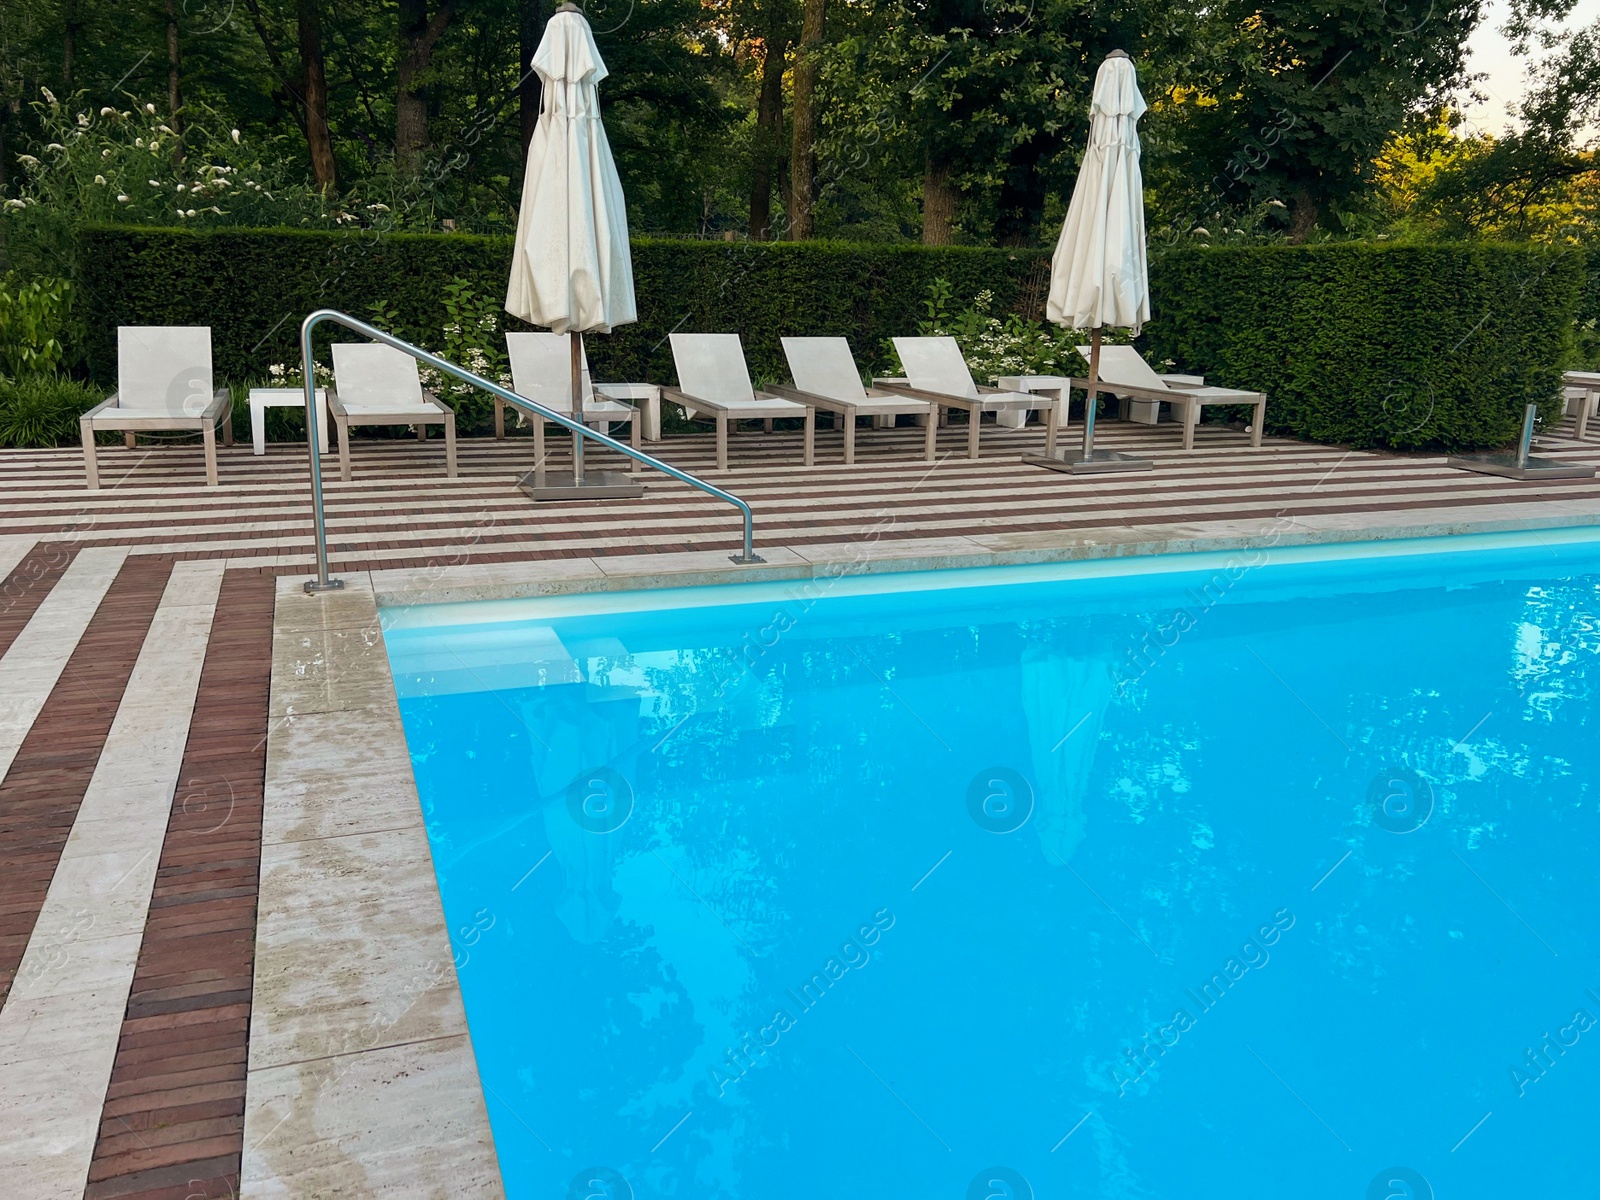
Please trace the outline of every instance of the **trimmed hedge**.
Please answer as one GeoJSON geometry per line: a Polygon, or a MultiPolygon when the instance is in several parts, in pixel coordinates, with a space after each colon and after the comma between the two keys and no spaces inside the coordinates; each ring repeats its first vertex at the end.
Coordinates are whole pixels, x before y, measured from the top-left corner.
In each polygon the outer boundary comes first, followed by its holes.
{"type": "MultiPolygon", "coordinates": [[[[1586,271],[1582,253],[1482,244],[1420,246],[1344,243],[1311,247],[1223,247],[1165,251],[1150,264],[1155,315],[1143,338],[1155,361],[1168,359],[1226,385],[1267,391],[1270,430],[1320,441],[1366,447],[1465,449],[1505,445],[1517,436],[1525,403],[1535,400],[1553,417],[1586,271]]],[[[442,282],[464,276],[487,297],[503,295],[510,240],[457,234],[373,236],[361,233],[224,229],[198,232],[107,225],[86,230],[80,295],[87,314],[89,372],[105,384],[114,376],[117,324],[210,324],[221,378],[262,379],[268,363],[298,361],[298,322],[315,307],[335,307],[366,319],[380,301],[397,313],[396,332],[427,347],[441,344],[442,282]]],[[[816,243],[725,243],[639,238],[633,248],[640,321],[589,342],[590,360],[603,378],[674,380],[667,334],[673,331],[740,332],[757,381],[787,378],[779,337],[786,334],[844,335],[864,369],[886,366],[886,339],[915,330],[933,278],[948,278],[958,298],[992,290],[995,310],[1040,316],[1048,277],[1049,251],[816,243]]]]}
{"type": "Polygon", "coordinates": [[[1526,403],[1537,402],[1546,421],[1560,418],[1560,372],[1571,351],[1573,323],[1587,280],[1584,254],[1533,247],[1473,243],[1418,246],[1342,243],[1307,247],[1277,246],[1170,250],[1151,265],[1156,314],[1145,334],[1151,356],[1206,375],[1216,383],[1265,391],[1269,398],[1267,428],[1321,442],[1363,447],[1470,449],[1505,445],[1519,436],[1526,403]]]}
{"type": "MultiPolygon", "coordinates": [[[[393,306],[397,334],[432,350],[442,345],[442,283],[460,275],[487,297],[504,298],[511,239],[460,234],[396,234],[377,238],[356,233],[226,229],[198,232],[106,225],[87,230],[82,285],[89,321],[88,366],[93,377],[108,382],[115,373],[115,327],[119,324],[210,324],[216,369],[226,379],[262,378],[269,363],[299,362],[298,323],[316,307],[333,307],[370,321],[375,302],[393,306]]],[[[886,339],[915,329],[933,279],[947,277],[961,297],[989,287],[1001,312],[1017,304],[1042,309],[1049,260],[1044,251],[814,243],[735,243],[635,238],[632,245],[639,322],[587,340],[587,352],[598,377],[673,381],[669,332],[739,332],[755,379],[775,382],[789,377],[779,338],[792,334],[846,335],[863,368],[886,366],[886,339]]]]}

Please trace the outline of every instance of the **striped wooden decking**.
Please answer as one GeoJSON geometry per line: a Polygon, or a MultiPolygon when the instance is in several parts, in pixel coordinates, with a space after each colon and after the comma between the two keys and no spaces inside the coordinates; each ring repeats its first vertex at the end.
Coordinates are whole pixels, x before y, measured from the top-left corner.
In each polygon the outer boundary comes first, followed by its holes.
{"type": "MultiPolygon", "coordinates": [[[[919,430],[861,431],[856,465],[842,465],[841,433],[819,432],[817,466],[801,467],[799,433],[737,434],[729,472],[716,473],[710,435],[674,437],[646,448],[740,496],[754,507],[761,544],[799,546],[852,540],[928,538],[976,532],[1041,532],[1148,524],[1450,508],[1600,494],[1597,480],[1524,483],[1447,469],[1442,455],[1403,457],[1271,439],[1257,452],[1235,431],[1203,426],[1195,453],[1182,452],[1175,426],[1102,425],[1099,446],[1145,454],[1157,463],[1152,472],[1074,478],[1023,464],[1020,455],[1043,449],[1040,430],[985,430],[980,460],[968,461],[961,427],[944,430],[936,464],[922,462],[919,430]]],[[[533,465],[529,439],[462,441],[460,479],[444,479],[442,444],[398,439],[357,443],[351,484],[325,470],[330,553],[334,566],[403,566],[735,548],[738,519],[730,507],[658,474],[645,476],[648,492],[638,500],[535,505],[514,486],[517,475],[533,465]]],[[[222,452],[221,488],[204,488],[199,446],[101,448],[103,491],[84,490],[80,455],[73,450],[0,454],[0,504],[9,532],[74,546],[126,546],[135,554],[225,558],[231,566],[297,570],[314,562],[304,450],[283,444],[256,458],[244,446],[222,452]]],[[[1600,440],[1579,443],[1559,434],[1542,440],[1544,452],[1600,466],[1600,440]]],[[[598,452],[591,463],[616,466],[598,452]]]]}
{"type": "MultiPolygon", "coordinates": [[[[262,458],[244,446],[221,452],[221,488],[207,489],[197,443],[101,449],[101,492],[86,491],[76,450],[0,452],[0,863],[0,1161],[0,1195],[178,1200],[239,1194],[261,851],[275,577],[305,574],[313,561],[306,461],[299,446],[275,446],[262,458]],[[108,852],[102,880],[72,843],[127,817],[136,801],[157,828],[143,857],[123,862],[108,852]],[[149,673],[167,651],[147,632],[191,628],[194,669],[180,686],[149,673]],[[76,1023],[92,1012],[105,1030],[93,1049],[76,1023]],[[137,788],[160,785],[155,808],[137,788]]],[[[839,432],[821,432],[816,467],[800,466],[799,434],[737,435],[730,472],[715,473],[710,435],[677,436],[648,449],[746,498],[755,509],[758,548],[1177,525],[1198,528],[1260,518],[1429,513],[1600,497],[1600,480],[1524,483],[1446,470],[1442,456],[1392,456],[1272,439],[1256,453],[1235,430],[1203,428],[1195,453],[1180,450],[1176,429],[1107,424],[1100,445],[1149,455],[1151,473],[1075,478],[1024,465],[1020,456],[1043,448],[1039,430],[984,432],[982,459],[966,460],[964,429],[945,430],[936,464],[922,462],[918,430],[862,431],[855,466],[842,466],[839,432]]],[[[353,483],[326,483],[332,563],[339,570],[734,550],[740,527],[731,509],[678,483],[651,477],[642,499],[535,505],[516,488],[516,475],[532,466],[529,439],[463,441],[460,479],[444,479],[442,443],[358,442],[353,483]]],[[[1565,429],[1543,439],[1542,452],[1600,466],[1600,441],[1576,442],[1565,429]]]]}

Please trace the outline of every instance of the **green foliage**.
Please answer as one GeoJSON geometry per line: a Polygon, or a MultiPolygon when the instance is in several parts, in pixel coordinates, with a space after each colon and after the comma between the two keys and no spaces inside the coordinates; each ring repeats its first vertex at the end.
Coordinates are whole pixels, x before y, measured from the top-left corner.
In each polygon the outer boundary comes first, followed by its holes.
{"type": "Polygon", "coordinates": [[[0,277],[0,377],[8,375],[15,377],[56,371],[62,361],[63,347],[60,339],[70,305],[72,290],[68,281],[52,278],[38,279],[25,283],[13,276],[0,277]]]}
{"type": "Polygon", "coordinates": [[[1559,377],[1568,355],[1586,267],[1581,252],[1496,245],[1339,245],[1177,249],[1151,260],[1154,315],[1144,334],[1152,357],[1208,376],[1210,383],[1266,391],[1268,429],[1326,443],[1408,450],[1498,447],[1515,440],[1526,403],[1537,402],[1546,421],[1560,416],[1559,377]]]}
{"type": "Polygon", "coordinates": [[[1481,18],[1479,0],[1226,0],[1207,9],[1196,37],[1191,72],[1170,99],[1175,108],[1172,138],[1181,145],[1175,156],[1195,181],[1208,180],[1195,197],[1195,215],[1204,221],[1216,209],[1276,198],[1294,207],[1294,230],[1303,237],[1319,219],[1338,229],[1342,211],[1371,186],[1373,161],[1409,118],[1449,99],[1465,82],[1466,40],[1481,18]]]}
{"type": "Polygon", "coordinates": [[[924,306],[927,316],[918,323],[918,333],[927,336],[954,336],[976,381],[992,385],[1001,375],[1080,375],[1087,369],[1076,349],[1078,335],[1016,312],[1006,313],[1003,318],[993,313],[994,295],[988,288],[980,291],[966,307],[958,309],[949,280],[938,278],[931,283],[924,306]]]}
{"type": "Polygon", "coordinates": [[[0,379],[0,448],[32,448],[76,444],[79,439],[78,417],[106,398],[104,392],[89,385],[51,373],[40,373],[10,380],[0,379]]]}
{"type": "MultiPolygon", "coordinates": [[[[1270,428],[1314,440],[1400,448],[1497,446],[1515,436],[1527,400],[1554,406],[1584,277],[1583,255],[1533,247],[1340,243],[1308,247],[1252,246],[1171,249],[1151,260],[1154,317],[1143,338],[1149,357],[1212,376],[1219,384],[1267,391],[1270,428]]],[[[223,379],[260,378],[267,363],[296,363],[298,325],[304,314],[324,305],[360,315],[382,312],[381,324],[433,351],[485,349],[481,320],[505,287],[510,239],[457,235],[396,234],[384,237],[309,231],[167,230],[110,226],[88,230],[84,254],[89,366],[95,378],[108,382],[114,374],[117,323],[211,324],[216,370],[223,379]]],[[[1049,262],[1043,251],[810,243],[757,244],[638,239],[633,247],[639,323],[586,339],[597,379],[670,381],[675,378],[667,335],[672,332],[738,332],[757,383],[789,377],[779,338],[793,334],[845,336],[864,372],[888,373],[887,339],[933,322],[957,319],[985,289],[994,297],[971,326],[980,341],[991,319],[1024,335],[1008,314],[1038,320],[1049,262]]],[[[1037,329],[1037,347],[1076,343],[1076,336],[1037,329]]]]}
{"type": "MultiPolygon", "coordinates": [[[[269,363],[298,363],[298,324],[307,312],[326,306],[377,320],[381,326],[433,352],[446,353],[451,344],[446,324],[462,325],[458,353],[470,348],[472,322],[500,309],[511,252],[511,239],[479,236],[225,229],[198,231],[99,226],[86,231],[83,255],[90,373],[103,380],[115,373],[115,328],[118,323],[210,324],[216,370],[223,379],[258,378],[269,363]],[[464,320],[453,319],[446,302],[454,303],[464,320]]],[[[1043,251],[813,243],[733,243],[635,238],[632,253],[640,321],[587,340],[589,359],[600,380],[673,379],[669,332],[739,332],[756,380],[788,379],[780,338],[788,333],[847,336],[862,368],[880,372],[890,366],[883,349],[886,338],[915,329],[932,279],[946,277],[959,296],[992,290],[995,311],[1040,312],[1049,260],[1043,251]]],[[[317,334],[326,340],[351,339],[322,327],[317,334]]],[[[507,316],[503,328],[526,328],[507,316]]]]}

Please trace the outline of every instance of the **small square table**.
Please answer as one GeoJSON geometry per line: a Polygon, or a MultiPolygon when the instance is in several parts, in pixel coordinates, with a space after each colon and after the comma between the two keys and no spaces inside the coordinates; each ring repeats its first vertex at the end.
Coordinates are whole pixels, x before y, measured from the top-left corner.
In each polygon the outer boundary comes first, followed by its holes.
{"type": "Polygon", "coordinates": [[[593,384],[593,390],[596,395],[603,398],[632,404],[642,410],[643,427],[642,431],[643,439],[651,442],[661,440],[661,389],[658,385],[642,383],[593,384]]]}
{"type": "MultiPolygon", "coordinates": [[[[300,388],[251,388],[248,399],[250,410],[253,455],[265,455],[265,409],[269,407],[304,407],[304,390],[300,388]]],[[[317,388],[315,394],[318,407],[317,419],[319,451],[324,455],[329,453],[327,394],[325,389],[317,388]]]]}

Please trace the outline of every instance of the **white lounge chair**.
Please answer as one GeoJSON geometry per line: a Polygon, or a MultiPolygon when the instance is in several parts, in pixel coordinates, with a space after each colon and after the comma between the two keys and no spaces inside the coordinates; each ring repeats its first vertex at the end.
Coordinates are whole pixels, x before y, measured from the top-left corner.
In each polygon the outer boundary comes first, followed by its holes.
{"type": "Polygon", "coordinates": [[[938,409],[933,403],[886,390],[865,388],[845,337],[785,337],[781,340],[794,383],[792,387],[771,384],[771,393],[835,414],[835,419],[844,421],[844,463],[854,463],[856,423],[858,417],[893,418],[902,414],[916,415],[925,427],[925,457],[930,462],[935,459],[938,409]]]}
{"type": "Polygon", "coordinates": [[[88,489],[99,490],[95,437],[95,430],[122,430],[128,447],[133,449],[137,431],[199,431],[202,437],[208,486],[219,486],[215,433],[219,419],[223,427],[224,445],[232,446],[232,408],[229,390],[214,387],[210,327],[118,327],[118,391],[79,419],[88,489]]]}
{"type": "Polygon", "coordinates": [[[969,458],[978,459],[981,418],[986,413],[1041,411],[1046,414],[1046,454],[1054,454],[1056,436],[1058,401],[1051,395],[1003,391],[976,385],[954,337],[893,337],[894,346],[906,371],[906,384],[878,378],[873,382],[877,387],[930,402],[942,409],[961,409],[969,414],[968,448],[969,458]]]}
{"type": "Polygon", "coordinates": [[[759,419],[768,424],[775,418],[804,418],[804,465],[814,464],[815,408],[812,404],[754,391],[738,334],[672,334],[670,340],[680,387],[662,389],[663,398],[680,403],[690,417],[703,410],[714,417],[716,426],[717,469],[728,469],[728,421],[759,419]]]}
{"type": "Polygon", "coordinates": [[[1576,416],[1576,437],[1581,440],[1586,438],[1589,421],[1600,414],[1600,372],[1570,371],[1563,375],[1563,393],[1566,403],[1566,414],[1576,416]]]}
{"type": "Polygon", "coordinates": [[[415,358],[383,343],[334,343],[332,350],[336,388],[328,392],[328,405],[338,432],[341,481],[351,481],[349,427],[363,425],[408,425],[416,427],[419,440],[426,440],[427,424],[443,424],[446,442],[446,473],[448,478],[456,478],[455,412],[422,388],[415,358]]]}
{"type": "MultiPolygon", "coordinates": [[[[1261,448],[1267,398],[1264,393],[1196,384],[1197,376],[1157,374],[1133,345],[1103,345],[1100,352],[1097,391],[1134,399],[1171,403],[1183,426],[1183,449],[1193,450],[1195,428],[1206,405],[1252,405],[1254,409],[1250,445],[1255,448],[1261,448]]],[[[1071,386],[1087,390],[1088,380],[1073,378],[1071,386]]],[[[1079,345],[1078,350],[1087,362],[1092,347],[1079,345]]]]}
{"type": "MultiPolygon", "coordinates": [[[[506,338],[515,392],[566,416],[572,414],[571,345],[569,336],[542,332],[509,332],[506,338]]],[[[582,385],[584,389],[584,424],[608,433],[611,425],[626,423],[629,427],[631,446],[639,449],[642,413],[640,409],[606,396],[606,385],[593,385],[585,352],[582,362],[582,385]]],[[[542,464],[545,455],[545,420],[533,418],[535,459],[542,464]]],[[[504,438],[504,401],[495,396],[495,437],[504,438]]],[[[618,385],[631,390],[638,385],[618,385]]]]}

